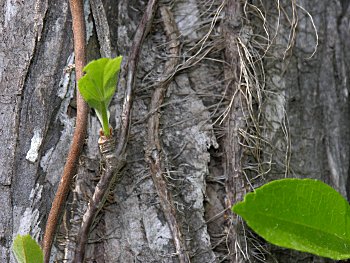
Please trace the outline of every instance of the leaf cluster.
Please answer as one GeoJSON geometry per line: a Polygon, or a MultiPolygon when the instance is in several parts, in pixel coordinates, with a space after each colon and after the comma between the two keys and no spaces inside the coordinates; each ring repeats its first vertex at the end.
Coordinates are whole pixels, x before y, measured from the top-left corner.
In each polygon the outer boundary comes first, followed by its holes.
{"type": "Polygon", "coordinates": [[[97,60],[92,61],[87,65],[83,69],[86,74],[78,81],[78,87],[80,92],[82,96],[89,106],[95,110],[97,116],[101,123],[104,135],[108,136],[110,135],[109,126],[109,114],[108,107],[111,101],[116,90],[116,86],[122,60],[122,55],[113,59],[107,58],[101,58],[97,60]]]}

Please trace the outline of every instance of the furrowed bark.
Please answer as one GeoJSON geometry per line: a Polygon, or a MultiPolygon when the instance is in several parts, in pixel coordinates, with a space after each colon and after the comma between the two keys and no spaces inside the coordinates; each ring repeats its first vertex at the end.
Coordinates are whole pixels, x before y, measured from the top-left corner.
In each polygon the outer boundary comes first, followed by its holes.
{"type": "MultiPolygon", "coordinates": [[[[128,139],[130,123],[131,111],[133,100],[132,96],[135,76],[137,68],[138,58],[143,41],[151,26],[156,8],[157,1],[153,0],[148,2],[147,7],[135,34],[131,51],[128,61],[121,70],[119,84],[119,88],[125,90],[120,127],[118,135],[118,141],[116,147],[113,152],[110,150],[106,153],[102,155],[105,162],[106,168],[105,172],[101,174],[101,178],[96,187],[93,196],[88,205],[87,211],[84,213],[82,224],[77,237],[77,245],[74,258],[74,262],[83,262],[84,258],[86,245],[91,226],[96,216],[102,207],[109,192],[111,187],[116,180],[119,172],[125,163],[125,152],[128,139]]],[[[103,136],[102,138],[101,147],[111,144],[110,140],[104,141],[103,136]]]]}
{"type": "MultiPolygon", "coordinates": [[[[167,81],[161,83],[156,87],[152,96],[150,111],[151,116],[148,121],[148,147],[145,156],[150,168],[152,179],[159,197],[162,210],[172,234],[176,251],[180,263],[186,263],[190,261],[179,225],[176,218],[176,211],[171,193],[169,192],[166,180],[164,176],[165,171],[162,156],[161,143],[159,137],[159,121],[160,117],[159,110],[164,100],[164,98],[170,79],[165,80],[167,81]]],[[[178,39],[179,38],[179,34],[173,15],[167,7],[161,7],[160,9],[166,35],[169,41],[169,60],[166,62],[165,67],[164,76],[168,76],[173,73],[178,63],[180,47],[178,39]]]]}
{"type": "MultiPolygon", "coordinates": [[[[76,128],[74,132],[72,143],[69,152],[60,183],[57,190],[48,218],[43,241],[44,258],[44,262],[48,263],[50,258],[51,250],[52,245],[59,222],[69,191],[72,179],[76,171],[78,160],[83,148],[86,133],[87,121],[88,107],[77,89],[77,107],[76,128]]],[[[81,0],[70,0],[70,7],[72,15],[73,25],[74,46],[75,60],[76,82],[83,76],[83,68],[86,63],[85,23],[84,19],[83,4],[81,0]]]]}

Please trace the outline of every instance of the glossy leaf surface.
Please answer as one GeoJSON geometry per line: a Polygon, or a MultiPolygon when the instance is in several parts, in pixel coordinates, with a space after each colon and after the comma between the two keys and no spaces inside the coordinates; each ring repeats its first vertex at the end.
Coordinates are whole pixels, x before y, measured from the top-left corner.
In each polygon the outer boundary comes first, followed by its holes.
{"type": "Polygon", "coordinates": [[[253,230],[271,243],[280,246],[310,253],[338,260],[350,258],[350,208],[348,203],[339,193],[329,186],[320,181],[309,179],[282,179],[267,184],[246,195],[244,201],[237,204],[233,207],[233,211],[242,217],[253,230]]]}
{"type": "Polygon", "coordinates": [[[36,241],[29,235],[23,235],[25,236],[18,235],[15,239],[13,243],[13,251],[18,263],[42,263],[43,261],[43,253],[40,247],[36,241]]]}

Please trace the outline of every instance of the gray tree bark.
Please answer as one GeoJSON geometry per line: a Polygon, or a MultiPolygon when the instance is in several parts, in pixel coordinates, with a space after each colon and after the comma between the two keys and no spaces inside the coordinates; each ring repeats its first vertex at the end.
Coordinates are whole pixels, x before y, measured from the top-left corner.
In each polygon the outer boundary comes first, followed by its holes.
{"type": "MultiPolygon", "coordinates": [[[[336,188],[344,197],[349,198],[349,130],[349,70],[350,22],[348,3],[342,0],[326,1],[243,1],[233,0],[221,1],[180,0],[176,1],[160,1],[159,5],[169,7],[179,35],[177,45],[180,53],[175,71],[168,75],[166,63],[174,55],[164,27],[164,19],[158,10],[151,30],[143,44],[135,88],[132,122],[127,152],[127,162],[122,179],[114,188],[90,235],[85,262],[178,262],[172,232],[160,201],[146,156],[149,145],[148,119],[156,113],[160,116],[159,135],[163,175],[172,199],[172,207],[191,262],[332,262],[304,253],[299,253],[269,245],[252,233],[228,208],[241,199],[244,193],[270,180],[286,177],[306,177],[320,179],[336,188]],[[164,78],[170,78],[162,105],[154,112],[151,105],[153,93],[164,78]]],[[[75,104],[74,99],[75,75],[69,66],[74,63],[70,14],[67,1],[0,1],[0,192],[0,262],[15,262],[10,248],[15,235],[29,233],[41,242],[47,217],[62,171],[74,128],[75,104]]],[[[85,3],[89,60],[101,57],[128,56],[134,33],[146,5],[145,1],[90,0],[85,3]]],[[[91,110],[86,144],[55,242],[51,257],[58,262],[72,262],[76,236],[84,212],[98,179],[100,167],[97,141],[100,127],[97,118],[91,110]]],[[[118,90],[110,108],[113,127],[119,123],[124,90],[118,90]]]]}

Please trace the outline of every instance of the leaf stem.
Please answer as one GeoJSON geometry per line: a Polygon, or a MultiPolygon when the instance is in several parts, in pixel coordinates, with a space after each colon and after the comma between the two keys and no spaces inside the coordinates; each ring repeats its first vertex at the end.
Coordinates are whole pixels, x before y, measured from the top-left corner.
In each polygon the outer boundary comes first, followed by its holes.
{"type": "Polygon", "coordinates": [[[109,137],[110,135],[109,123],[107,109],[104,104],[102,107],[102,123],[103,121],[102,125],[104,136],[109,137]]]}

